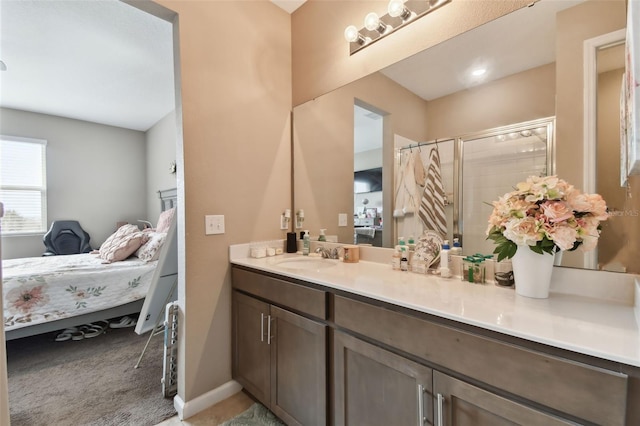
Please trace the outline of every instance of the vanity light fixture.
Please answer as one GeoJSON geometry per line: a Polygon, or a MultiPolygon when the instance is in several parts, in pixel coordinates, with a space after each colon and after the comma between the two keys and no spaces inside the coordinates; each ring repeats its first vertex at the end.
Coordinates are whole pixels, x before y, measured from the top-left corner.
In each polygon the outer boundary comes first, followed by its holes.
{"type": "Polygon", "coordinates": [[[364,27],[359,30],[355,26],[351,25],[346,28],[344,32],[345,39],[349,42],[350,54],[352,54],[399,29],[425,15],[450,2],[452,0],[428,0],[410,1],[411,9],[405,4],[405,0],[390,0],[387,9],[387,14],[381,17],[374,12],[367,14],[364,21],[364,27]]]}

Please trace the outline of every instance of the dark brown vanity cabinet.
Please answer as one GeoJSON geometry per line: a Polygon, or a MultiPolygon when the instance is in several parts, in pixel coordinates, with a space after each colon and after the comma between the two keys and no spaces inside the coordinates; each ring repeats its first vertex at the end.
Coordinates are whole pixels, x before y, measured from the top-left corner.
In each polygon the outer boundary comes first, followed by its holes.
{"type": "Polygon", "coordinates": [[[434,371],[433,377],[435,420],[435,425],[440,426],[509,426],[516,425],[539,426],[576,425],[576,423],[568,421],[529,407],[472,385],[464,381],[452,377],[438,371],[434,371]]]}
{"type": "MultiPolygon", "coordinates": [[[[574,424],[625,425],[628,379],[627,375],[611,370],[525,348],[392,309],[336,295],[334,299],[334,316],[335,326],[358,336],[376,346],[389,348],[390,353],[405,354],[407,365],[415,364],[409,357],[433,368],[432,398],[433,402],[433,424],[437,426],[488,425],[549,425],[574,424]]],[[[411,425],[419,423],[407,421],[396,425],[411,425]]],[[[337,368],[336,382],[343,380],[337,368]]],[[[340,404],[341,395],[336,394],[336,405],[340,404]]]]}
{"type": "Polygon", "coordinates": [[[334,340],[334,425],[386,426],[390,425],[405,426],[425,425],[448,426],[504,426],[517,424],[536,426],[571,425],[575,424],[507,399],[440,372],[342,332],[335,332],[334,340]]]}
{"type": "Polygon", "coordinates": [[[432,373],[431,369],[344,333],[336,331],[334,335],[334,425],[339,426],[347,425],[354,426],[372,426],[405,425],[409,426],[432,424],[433,415],[432,394],[432,373]]]}
{"type": "Polygon", "coordinates": [[[262,294],[252,295],[237,290],[241,289],[254,293],[261,293],[271,284],[283,286],[285,292],[273,298],[282,300],[282,296],[288,299],[293,309],[302,307],[311,301],[318,303],[325,309],[325,292],[319,292],[269,277],[273,282],[265,284],[262,280],[266,277],[241,270],[234,270],[233,314],[233,376],[244,388],[288,425],[326,425],[327,408],[326,399],[327,388],[326,379],[327,363],[326,352],[327,326],[320,320],[316,320],[291,311],[259,298],[262,294]],[[305,296],[299,304],[295,302],[298,290],[305,296]]]}
{"type": "Polygon", "coordinates": [[[378,301],[295,280],[233,267],[233,376],[249,392],[289,425],[382,426],[401,426],[566,425],[637,425],[640,415],[637,403],[640,392],[640,369],[515,338],[378,301]]]}

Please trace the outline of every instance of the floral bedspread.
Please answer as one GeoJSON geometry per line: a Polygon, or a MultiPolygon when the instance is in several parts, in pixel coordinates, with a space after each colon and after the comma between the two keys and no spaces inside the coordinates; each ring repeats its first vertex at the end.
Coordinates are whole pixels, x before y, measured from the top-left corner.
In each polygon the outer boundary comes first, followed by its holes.
{"type": "Polygon", "coordinates": [[[74,255],[36,257],[6,260],[2,261],[3,290],[3,310],[5,331],[102,310],[128,303],[145,297],[148,290],[158,261],[145,262],[135,257],[123,261],[106,264],[95,254],[78,254],[74,255]]]}

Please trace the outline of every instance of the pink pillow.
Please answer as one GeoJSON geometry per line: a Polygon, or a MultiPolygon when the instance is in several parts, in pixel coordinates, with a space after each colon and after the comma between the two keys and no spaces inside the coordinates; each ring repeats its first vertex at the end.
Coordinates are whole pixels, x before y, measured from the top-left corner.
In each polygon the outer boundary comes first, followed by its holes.
{"type": "Polygon", "coordinates": [[[100,246],[99,253],[99,257],[109,263],[117,261],[121,261],[127,258],[135,252],[147,239],[147,235],[139,230],[137,226],[129,224],[121,227],[113,234],[100,246]]]}
{"type": "Polygon", "coordinates": [[[160,249],[164,243],[167,235],[166,233],[150,232],[146,232],[149,238],[147,242],[142,245],[136,252],[135,255],[142,260],[146,262],[154,261],[158,259],[160,253],[160,249]]]}
{"type": "Polygon", "coordinates": [[[168,232],[175,214],[175,207],[165,211],[160,214],[156,228],[156,232],[160,233],[164,233],[168,232]]]}

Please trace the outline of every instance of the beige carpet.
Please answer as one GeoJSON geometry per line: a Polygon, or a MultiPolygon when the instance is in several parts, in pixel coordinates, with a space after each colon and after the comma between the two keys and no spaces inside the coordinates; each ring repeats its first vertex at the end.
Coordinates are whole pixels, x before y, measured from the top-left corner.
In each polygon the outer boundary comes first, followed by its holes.
{"type": "Polygon", "coordinates": [[[149,335],[138,336],[131,328],[119,329],[108,329],[107,333],[93,338],[75,341],[54,342],[56,333],[14,340],[7,342],[10,413],[12,426],[51,425],[87,425],[98,426],[123,425],[148,426],[155,425],[176,414],[172,398],[164,399],[162,392],[163,335],[154,336],[139,368],[133,368],[149,335]]]}

